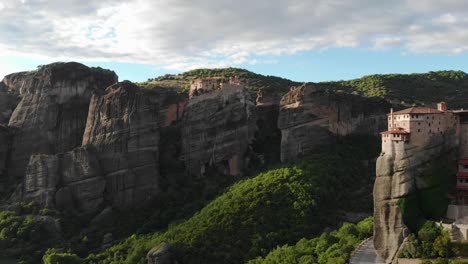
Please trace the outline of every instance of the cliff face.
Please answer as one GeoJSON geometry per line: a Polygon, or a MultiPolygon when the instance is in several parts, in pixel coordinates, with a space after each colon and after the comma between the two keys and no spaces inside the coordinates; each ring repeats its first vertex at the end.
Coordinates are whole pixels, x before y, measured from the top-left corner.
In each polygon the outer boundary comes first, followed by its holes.
{"type": "Polygon", "coordinates": [[[242,86],[225,85],[225,87],[208,93],[193,97],[188,103],[183,120],[182,136],[183,142],[183,157],[189,173],[196,176],[201,176],[215,171],[227,175],[240,175],[248,162],[246,156],[250,144],[253,139],[256,128],[256,115],[255,106],[248,92],[244,90],[242,86]]]}
{"type": "Polygon", "coordinates": [[[281,145],[281,161],[292,160],[319,145],[335,140],[337,135],[342,136],[352,133],[373,134],[378,134],[386,126],[386,114],[391,106],[383,99],[366,98],[347,94],[330,92],[319,89],[316,85],[308,83],[298,87],[294,87],[281,99],[278,126],[281,131],[282,136],[281,145]]]}
{"type": "Polygon", "coordinates": [[[9,166],[9,177],[19,178],[23,176],[30,157],[33,153],[53,154],[70,150],[81,145],[82,138],[87,118],[89,101],[94,90],[101,90],[117,81],[117,76],[111,71],[87,67],[77,63],[55,63],[41,67],[36,71],[12,74],[5,77],[3,81],[8,90],[19,95],[21,100],[13,112],[8,125],[15,128],[15,134],[12,146],[11,160],[9,166]]]}
{"type": "Polygon", "coordinates": [[[159,118],[160,98],[156,92],[144,90],[129,82],[122,82],[109,87],[102,93],[97,93],[92,97],[89,109],[88,119],[83,139],[83,146],[91,146],[95,148],[106,184],[105,191],[107,200],[115,207],[127,208],[144,206],[152,199],[157,191],[158,178],[159,174],[158,165],[159,126],[158,122],[159,118]]]}
{"type": "Polygon", "coordinates": [[[401,199],[407,198],[419,191],[430,188],[435,186],[428,177],[428,170],[435,161],[446,159],[447,157],[456,160],[456,144],[454,135],[455,131],[450,131],[444,135],[433,136],[432,140],[426,145],[419,147],[406,144],[402,142],[393,149],[391,153],[382,152],[377,160],[376,169],[376,178],[374,186],[374,242],[375,248],[380,256],[388,263],[392,262],[405,238],[409,234],[409,230],[403,221],[402,211],[399,204],[401,199]]]}

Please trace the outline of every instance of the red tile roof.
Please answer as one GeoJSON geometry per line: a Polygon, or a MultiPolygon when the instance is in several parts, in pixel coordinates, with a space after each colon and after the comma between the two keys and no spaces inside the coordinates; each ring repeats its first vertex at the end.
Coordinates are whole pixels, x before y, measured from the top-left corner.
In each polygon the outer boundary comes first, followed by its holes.
{"type": "Polygon", "coordinates": [[[462,178],[468,178],[468,172],[457,172],[456,176],[462,178]]]}
{"type": "MultiPolygon", "coordinates": [[[[422,107],[412,107],[400,111],[394,112],[393,111],[393,115],[408,114],[431,114],[444,113],[434,108],[422,107]]],[[[386,114],[389,115],[391,114],[386,114]]]]}
{"type": "Polygon", "coordinates": [[[468,185],[457,185],[456,188],[459,189],[463,189],[467,190],[468,189],[468,185]]]}
{"type": "Polygon", "coordinates": [[[407,131],[402,128],[398,128],[396,129],[395,129],[387,131],[381,132],[381,134],[409,134],[411,133],[407,131]]]}
{"type": "Polygon", "coordinates": [[[457,162],[460,164],[463,165],[468,165],[468,159],[464,158],[465,159],[461,159],[457,162]]]}

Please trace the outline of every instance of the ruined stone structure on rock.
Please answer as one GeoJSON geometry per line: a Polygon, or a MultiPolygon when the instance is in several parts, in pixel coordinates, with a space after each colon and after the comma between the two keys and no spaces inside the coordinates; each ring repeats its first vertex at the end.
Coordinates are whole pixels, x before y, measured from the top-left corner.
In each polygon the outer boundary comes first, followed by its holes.
{"type": "MultiPolygon", "coordinates": [[[[392,109],[388,115],[388,130],[381,133],[382,141],[382,151],[377,160],[376,171],[376,179],[374,187],[374,244],[377,251],[388,263],[392,262],[409,232],[403,221],[401,211],[398,204],[400,199],[410,196],[418,190],[431,188],[431,183],[425,179],[425,173],[433,161],[440,159],[448,158],[454,161],[458,158],[461,165],[459,169],[464,170],[465,157],[468,150],[468,134],[465,128],[467,111],[460,110],[456,111],[447,109],[447,104],[442,102],[437,104],[437,109],[426,107],[414,107],[395,112],[392,109]]],[[[462,170],[457,174],[458,178],[457,187],[460,191],[465,183],[459,179],[465,175],[462,170]]],[[[457,211],[458,205],[450,205],[448,212],[449,219],[451,212],[457,211]]],[[[465,196],[458,191],[458,202],[463,203],[465,196]]]]}

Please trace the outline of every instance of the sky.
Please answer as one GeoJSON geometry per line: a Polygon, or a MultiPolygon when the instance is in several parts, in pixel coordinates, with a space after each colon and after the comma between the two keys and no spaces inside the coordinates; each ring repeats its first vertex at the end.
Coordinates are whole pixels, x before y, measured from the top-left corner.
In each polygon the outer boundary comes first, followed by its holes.
{"type": "Polygon", "coordinates": [[[389,1],[359,0],[173,0],[0,0],[0,78],[9,73],[36,69],[38,65],[59,61],[77,61],[90,66],[98,66],[114,70],[121,80],[141,81],[168,73],[177,73],[198,68],[238,67],[266,75],[273,75],[300,81],[348,80],[370,74],[389,73],[409,73],[442,70],[468,70],[468,0],[393,0],[389,1]]]}

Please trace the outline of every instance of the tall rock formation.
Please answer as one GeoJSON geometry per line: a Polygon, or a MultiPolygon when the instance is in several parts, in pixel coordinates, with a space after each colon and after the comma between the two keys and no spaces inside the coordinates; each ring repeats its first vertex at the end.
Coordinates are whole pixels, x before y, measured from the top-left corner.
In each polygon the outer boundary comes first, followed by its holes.
{"type": "MultiPolygon", "coordinates": [[[[447,130],[444,134],[434,134],[426,144],[418,146],[401,142],[389,150],[381,153],[377,160],[376,169],[376,178],[374,186],[374,245],[377,252],[387,263],[391,263],[397,255],[405,237],[409,234],[409,230],[404,221],[400,201],[403,199],[410,197],[418,192],[434,187],[434,181],[430,179],[430,169],[434,162],[448,159],[456,161],[456,128],[447,130]]],[[[412,211],[419,210],[418,208],[411,208],[412,211]]]]}
{"type": "Polygon", "coordinates": [[[312,83],[308,83],[298,87],[294,87],[281,99],[278,126],[281,131],[282,136],[281,145],[281,160],[284,161],[292,160],[305,153],[311,150],[318,145],[323,145],[335,140],[337,135],[342,136],[352,133],[378,134],[386,125],[386,113],[391,107],[389,103],[382,99],[372,98],[367,98],[353,95],[322,90],[312,83]]]}
{"type": "Polygon", "coordinates": [[[127,81],[109,87],[104,91],[97,91],[91,100],[86,128],[83,139],[83,146],[91,146],[95,148],[106,184],[105,191],[106,199],[115,207],[121,208],[138,207],[144,206],[153,198],[157,191],[159,171],[158,167],[159,153],[158,149],[159,143],[159,124],[160,116],[159,112],[162,99],[157,92],[143,89],[127,81]]]}
{"type": "Polygon", "coordinates": [[[183,146],[183,157],[189,173],[196,176],[201,176],[215,171],[227,175],[240,175],[248,162],[247,154],[256,129],[256,115],[255,106],[249,94],[242,85],[237,85],[225,84],[222,88],[196,96],[192,97],[187,105],[183,120],[183,128],[182,132],[183,146]]]}
{"type": "Polygon", "coordinates": [[[89,102],[93,91],[102,90],[117,81],[117,77],[114,72],[97,68],[90,68],[78,63],[55,63],[44,66],[35,71],[18,73],[7,75],[3,81],[3,85],[10,91],[19,95],[21,100],[13,112],[8,125],[15,128],[15,133],[12,145],[12,152],[8,170],[10,177],[19,178],[23,177],[30,157],[32,153],[53,154],[68,151],[81,145],[83,133],[86,124],[89,102]]]}

